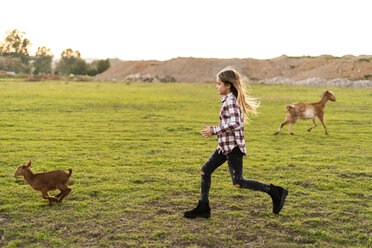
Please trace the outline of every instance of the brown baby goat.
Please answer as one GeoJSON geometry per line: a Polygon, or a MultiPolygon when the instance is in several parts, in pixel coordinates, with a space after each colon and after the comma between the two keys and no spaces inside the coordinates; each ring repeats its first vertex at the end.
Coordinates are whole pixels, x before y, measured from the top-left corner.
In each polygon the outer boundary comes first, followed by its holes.
{"type": "Polygon", "coordinates": [[[287,124],[288,129],[291,135],[295,134],[291,131],[291,124],[293,124],[299,119],[313,119],[314,125],[308,129],[309,132],[315,127],[317,126],[315,119],[319,118],[324,128],[326,136],[328,133],[324,121],[324,109],[326,104],[328,100],[336,101],[335,95],[331,91],[327,91],[323,92],[320,101],[315,103],[303,103],[303,102],[291,104],[286,105],[286,120],[281,124],[279,128],[275,133],[276,136],[280,131],[283,126],[287,124]]]}
{"type": "Polygon", "coordinates": [[[25,164],[20,164],[14,174],[16,176],[24,176],[24,178],[30,186],[34,189],[42,192],[42,197],[49,200],[49,204],[51,205],[55,202],[61,202],[71,192],[71,188],[67,186],[73,169],[69,168],[69,174],[62,170],[58,170],[42,173],[38,173],[34,174],[30,169],[31,163],[31,159],[25,164]],[[57,190],[58,188],[61,192],[55,196],[49,196],[48,191],[57,190]]]}

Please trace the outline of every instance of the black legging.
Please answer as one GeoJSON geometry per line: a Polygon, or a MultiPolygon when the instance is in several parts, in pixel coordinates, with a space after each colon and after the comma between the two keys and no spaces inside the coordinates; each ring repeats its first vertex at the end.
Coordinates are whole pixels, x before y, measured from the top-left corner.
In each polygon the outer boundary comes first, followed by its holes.
{"type": "Polygon", "coordinates": [[[239,148],[235,147],[229,154],[225,155],[220,153],[216,150],[209,158],[200,170],[205,174],[201,176],[201,202],[208,202],[210,186],[211,184],[211,176],[213,172],[227,160],[230,174],[234,186],[238,184],[240,188],[262,191],[263,192],[269,192],[271,186],[255,180],[244,179],[242,175],[243,159],[243,154],[239,148]]]}

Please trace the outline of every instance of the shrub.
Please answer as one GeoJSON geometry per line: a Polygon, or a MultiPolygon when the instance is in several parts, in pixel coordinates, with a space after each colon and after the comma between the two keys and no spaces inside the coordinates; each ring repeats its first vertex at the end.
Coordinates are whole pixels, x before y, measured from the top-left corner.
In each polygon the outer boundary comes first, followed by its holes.
{"type": "Polygon", "coordinates": [[[372,74],[366,74],[365,76],[364,74],[364,79],[367,80],[368,80],[372,79],[372,74]]]}
{"type": "Polygon", "coordinates": [[[372,58],[361,58],[357,60],[360,62],[370,62],[372,58]]]}
{"type": "Polygon", "coordinates": [[[32,82],[40,81],[57,80],[61,80],[65,79],[64,77],[57,75],[47,74],[49,75],[25,75],[25,81],[32,82]]]}

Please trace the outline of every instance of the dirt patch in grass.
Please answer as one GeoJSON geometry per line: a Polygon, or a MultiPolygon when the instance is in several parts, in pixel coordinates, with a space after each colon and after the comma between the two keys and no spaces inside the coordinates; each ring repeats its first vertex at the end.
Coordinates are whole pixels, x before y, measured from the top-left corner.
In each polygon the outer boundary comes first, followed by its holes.
{"type": "Polygon", "coordinates": [[[10,217],[2,213],[0,213],[0,248],[1,246],[5,240],[6,237],[5,228],[3,228],[8,221],[9,223],[10,217]]]}

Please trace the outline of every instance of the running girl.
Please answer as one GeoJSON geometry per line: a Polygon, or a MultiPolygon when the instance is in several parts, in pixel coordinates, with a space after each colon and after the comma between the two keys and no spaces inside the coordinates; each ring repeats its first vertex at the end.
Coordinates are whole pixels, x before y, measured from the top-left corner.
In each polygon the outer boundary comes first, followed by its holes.
{"type": "Polygon", "coordinates": [[[273,211],[276,215],[281,211],[288,193],[287,189],[277,186],[265,184],[258,181],[243,178],[243,155],[246,155],[246,148],[244,136],[244,125],[248,120],[248,113],[257,114],[256,108],[260,105],[255,100],[250,98],[245,92],[239,73],[233,67],[228,67],[217,73],[217,90],[223,97],[221,98],[222,106],[220,112],[220,122],[218,126],[207,126],[203,125],[204,129],[201,132],[202,136],[206,138],[216,134],[218,138],[218,147],[201,168],[201,197],[196,208],[190,211],[184,212],[184,217],[189,218],[201,217],[210,218],[209,193],[211,182],[211,176],[214,171],[227,160],[230,174],[234,187],[255,190],[267,193],[271,196],[273,204],[273,211]]]}

